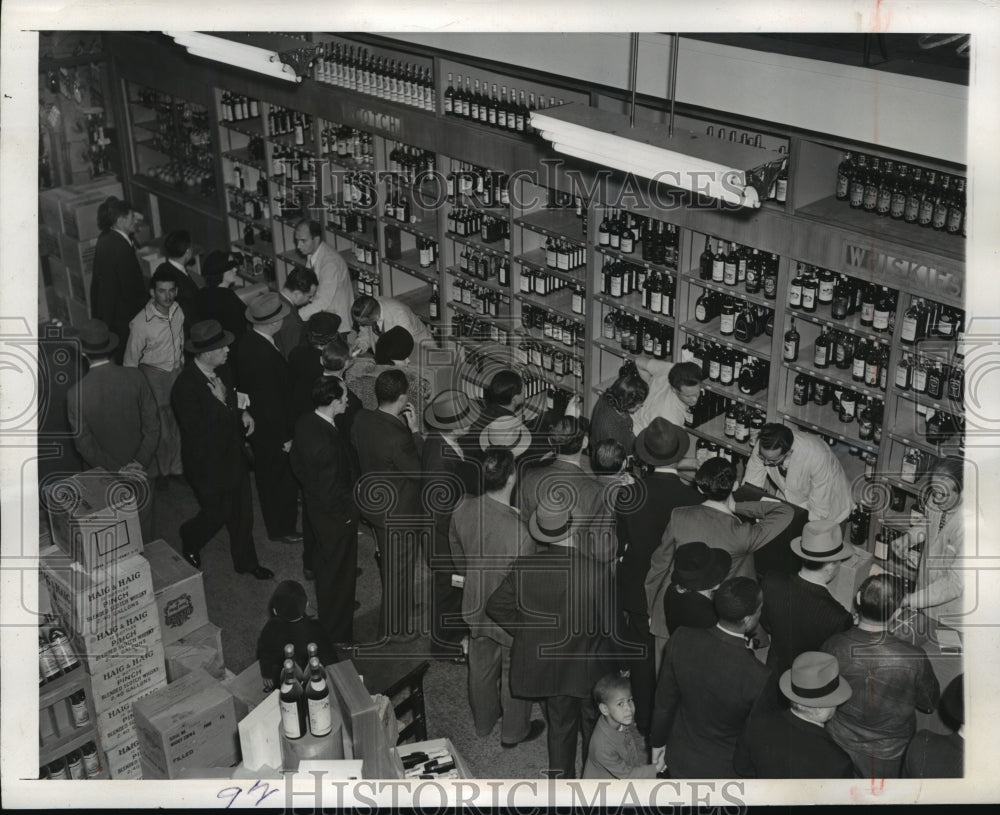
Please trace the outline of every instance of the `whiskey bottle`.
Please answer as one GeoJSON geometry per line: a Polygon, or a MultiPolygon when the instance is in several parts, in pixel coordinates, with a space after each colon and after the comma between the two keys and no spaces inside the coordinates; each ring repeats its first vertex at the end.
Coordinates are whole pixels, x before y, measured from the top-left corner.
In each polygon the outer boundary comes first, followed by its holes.
{"type": "Polygon", "coordinates": [[[793,362],[797,361],[799,353],[800,335],[795,326],[794,318],[792,317],[790,327],[784,334],[783,353],[783,359],[787,362],[793,362]]]}
{"type": "Polygon", "coordinates": [[[711,280],[712,276],[713,256],[710,243],[710,237],[706,235],[705,240],[705,247],[699,258],[699,278],[702,280],[711,280]]]}
{"type": "Polygon", "coordinates": [[[838,166],[837,173],[835,193],[836,200],[840,201],[844,201],[848,200],[850,186],[853,175],[853,160],[851,152],[847,152],[838,166]]]}
{"type": "Polygon", "coordinates": [[[829,366],[831,345],[827,327],[823,327],[822,331],[816,340],[814,348],[814,364],[816,368],[824,369],[829,366]]]}

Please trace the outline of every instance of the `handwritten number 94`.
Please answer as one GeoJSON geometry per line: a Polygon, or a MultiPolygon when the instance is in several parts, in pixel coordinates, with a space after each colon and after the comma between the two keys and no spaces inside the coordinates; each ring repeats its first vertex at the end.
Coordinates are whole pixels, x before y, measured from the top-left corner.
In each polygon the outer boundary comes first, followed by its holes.
{"type": "MultiPolygon", "coordinates": [[[[249,796],[255,792],[259,796],[253,805],[257,806],[272,794],[280,792],[280,789],[276,787],[272,789],[268,783],[263,781],[257,781],[245,794],[249,796]]],[[[217,794],[217,798],[222,799],[229,798],[225,808],[230,808],[240,795],[244,793],[243,787],[233,786],[220,790],[217,794]]]]}

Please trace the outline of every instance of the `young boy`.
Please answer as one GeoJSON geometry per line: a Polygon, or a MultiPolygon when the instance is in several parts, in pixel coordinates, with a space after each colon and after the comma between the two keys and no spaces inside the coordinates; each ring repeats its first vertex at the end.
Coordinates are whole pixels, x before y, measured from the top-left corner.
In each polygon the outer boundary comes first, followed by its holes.
{"type": "Polygon", "coordinates": [[[601,714],[590,741],[583,779],[619,778],[657,778],[657,767],[650,763],[643,763],[646,753],[642,738],[634,724],[635,708],[629,679],[612,672],[598,680],[593,689],[593,697],[601,714]]]}

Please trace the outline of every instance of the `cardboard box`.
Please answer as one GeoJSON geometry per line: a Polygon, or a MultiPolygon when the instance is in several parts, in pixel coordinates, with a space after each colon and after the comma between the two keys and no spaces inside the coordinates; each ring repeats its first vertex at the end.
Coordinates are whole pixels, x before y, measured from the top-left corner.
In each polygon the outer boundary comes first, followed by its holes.
{"type": "Polygon", "coordinates": [[[116,780],[121,779],[138,780],[143,778],[140,762],[140,754],[138,737],[109,747],[101,743],[106,755],[110,777],[116,780]]]}
{"type": "Polygon", "coordinates": [[[259,705],[263,703],[268,697],[268,692],[263,690],[263,680],[261,676],[259,662],[255,662],[238,675],[227,677],[223,684],[235,697],[238,718],[242,720],[259,705]]]}
{"type": "Polygon", "coordinates": [[[124,489],[125,482],[115,474],[111,474],[98,468],[71,476],[45,489],[44,499],[48,510],[53,538],[58,546],[89,571],[107,566],[117,561],[142,552],[143,548],[135,496],[124,489]]]}
{"type": "Polygon", "coordinates": [[[104,711],[126,700],[142,696],[150,691],[161,689],[166,686],[166,675],[162,649],[150,649],[147,653],[140,655],[108,659],[103,667],[98,666],[90,673],[95,710],[104,711]]]}
{"type": "Polygon", "coordinates": [[[73,200],[78,194],[74,187],[56,187],[39,192],[39,220],[58,235],[64,233],[64,228],[62,216],[62,202],[73,200]]]}
{"type": "Polygon", "coordinates": [[[62,261],[53,257],[49,257],[48,263],[53,290],[58,297],[68,299],[70,296],[70,277],[68,268],[62,261]]]}
{"type": "Polygon", "coordinates": [[[71,326],[81,326],[90,318],[90,310],[87,303],[70,297],[65,300],[66,306],[68,313],[68,321],[71,326]]]}
{"type": "Polygon", "coordinates": [[[268,695],[246,715],[240,718],[238,728],[243,764],[248,770],[256,770],[262,767],[282,768],[281,732],[279,700],[280,692],[275,690],[268,695]]]}
{"type": "Polygon", "coordinates": [[[84,241],[95,238],[101,233],[97,223],[97,215],[100,205],[111,195],[122,199],[122,188],[120,183],[107,179],[96,179],[93,183],[74,185],[77,194],[74,198],[61,200],[63,232],[77,240],[84,241]]]}
{"type": "Polygon", "coordinates": [[[393,745],[389,744],[378,714],[376,703],[362,682],[353,663],[349,661],[343,661],[326,667],[328,675],[339,702],[345,732],[349,739],[350,752],[345,751],[345,758],[364,760],[364,778],[402,778],[401,766],[392,753],[393,745]]]}
{"type": "Polygon", "coordinates": [[[139,263],[144,279],[148,281],[159,266],[166,261],[166,256],[158,246],[144,246],[137,251],[139,263]]]}
{"type": "Polygon", "coordinates": [[[182,768],[231,766],[239,762],[239,741],[235,705],[232,695],[216,680],[203,671],[194,670],[174,683],[136,701],[134,705],[135,720],[143,763],[152,771],[148,777],[175,778],[182,768]]]}
{"type": "Polygon", "coordinates": [[[89,673],[98,673],[115,661],[146,656],[152,652],[158,654],[162,661],[164,657],[164,647],[161,640],[158,608],[153,601],[144,606],[126,613],[114,614],[103,627],[94,625],[95,630],[73,633],[70,640],[89,673]]]}
{"type": "Polygon", "coordinates": [[[84,272],[88,275],[92,274],[94,257],[96,250],[97,238],[82,240],[60,233],[57,237],[60,247],[60,256],[66,266],[79,272],[84,272]]]}
{"type": "Polygon", "coordinates": [[[137,554],[111,564],[106,568],[88,572],[73,561],[58,547],[52,546],[42,549],[40,544],[40,575],[58,612],[72,632],[97,633],[116,625],[116,620],[154,603],[153,583],[149,563],[143,556],[137,554]]]}
{"type": "Polygon", "coordinates": [[[160,625],[163,644],[168,646],[209,623],[202,573],[189,564],[162,539],[150,543],[145,549],[144,555],[150,563],[154,594],[160,615],[160,625]]]}
{"type": "Polygon", "coordinates": [[[96,725],[101,745],[110,745],[119,744],[125,741],[133,741],[137,739],[137,733],[134,720],[134,702],[138,699],[158,689],[159,688],[149,688],[136,696],[120,701],[101,710],[96,711],[96,725]]]}
{"type": "Polygon", "coordinates": [[[91,306],[91,302],[92,268],[81,270],[68,266],[67,271],[69,287],[69,300],[76,303],[86,306],[89,310],[91,306]]]}
{"type": "Polygon", "coordinates": [[[55,230],[44,224],[39,224],[39,250],[40,254],[59,259],[61,258],[61,250],[58,238],[58,234],[55,230]]]}
{"type": "Polygon", "coordinates": [[[226,679],[226,673],[222,647],[222,630],[210,622],[174,643],[165,647],[165,659],[168,682],[173,682],[193,670],[201,669],[221,682],[226,679]]]}

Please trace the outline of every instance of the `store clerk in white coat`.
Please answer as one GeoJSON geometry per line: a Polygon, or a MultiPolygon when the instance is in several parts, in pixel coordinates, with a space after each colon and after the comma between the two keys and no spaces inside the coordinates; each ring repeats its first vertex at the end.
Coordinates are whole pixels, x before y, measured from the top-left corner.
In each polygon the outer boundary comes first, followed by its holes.
{"type": "Polygon", "coordinates": [[[779,497],[808,511],[809,521],[828,520],[840,523],[847,519],[854,505],[850,483],[841,464],[827,444],[818,436],[795,430],[779,423],[770,423],[763,426],[748,462],[743,483],[765,489],[770,486],[779,497]]]}
{"type": "Polygon", "coordinates": [[[373,349],[380,335],[397,326],[405,328],[413,338],[414,348],[412,359],[419,360],[420,348],[434,347],[434,340],[428,328],[408,306],[396,299],[361,295],[354,301],[351,316],[358,327],[358,338],[351,350],[353,357],[373,349]]]}

